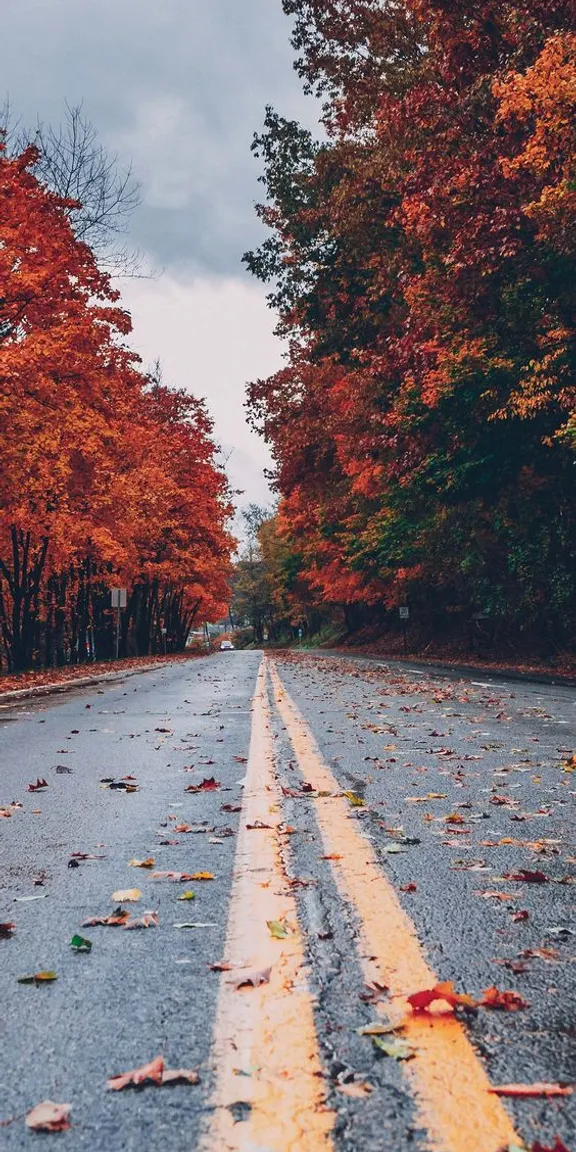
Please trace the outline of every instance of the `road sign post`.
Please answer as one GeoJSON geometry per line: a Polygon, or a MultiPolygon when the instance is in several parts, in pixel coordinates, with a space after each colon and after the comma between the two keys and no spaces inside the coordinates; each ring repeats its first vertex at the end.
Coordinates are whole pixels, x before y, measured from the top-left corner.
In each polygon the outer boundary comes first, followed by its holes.
{"type": "Polygon", "coordinates": [[[409,618],[409,607],[404,605],[399,607],[399,616],[403,626],[403,642],[404,656],[407,656],[407,626],[409,618]]]}
{"type": "Polygon", "coordinates": [[[120,613],[121,609],[126,607],[127,603],[127,590],[124,588],[111,588],[111,604],[112,608],[116,608],[116,628],[115,657],[117,661],[119,657],[120,627],[120,613]]]}

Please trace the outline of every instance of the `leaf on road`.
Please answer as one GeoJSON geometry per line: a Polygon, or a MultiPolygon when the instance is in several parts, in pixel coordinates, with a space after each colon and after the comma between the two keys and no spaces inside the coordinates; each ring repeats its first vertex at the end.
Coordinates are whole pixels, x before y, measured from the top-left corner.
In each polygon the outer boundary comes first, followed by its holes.
{"type": "Polygon", "coordinates": [[[212,791],[220,789],[221,785],[213,776],[209,778],[205,778],[197,785],[190,785],[183,791],[188,792],[195,793],[203,791],[212,791]]]}
{"type": "Polygon", "coordinates": [[[478,1005],[468,994],[459,994],[455,992],[453,982],[438,982],[433,988],[414,993],[407,997],[407,1001],[415,1012],[425,1011],[436,1001],[443,1001],[453,1008],[460,1007],[467,1011],[474,1011],[478,1005]]]}
{"type": "Polygon", "coordinates": [[[130,918],[130,912],[118,906],[113,913],[107,916],[99,917],[94,917],[88,918],[83,921],[81,926],[86,927],[101,926],[120,926],[126,923],[130,918]]]}
{"type": "Polygon", "coordinates": [[[195,899],[195,893],[191,890],[186,890],[177,897],[177,900],[182,901],[189,901],[195,899]]]}
{"type": "Polygon", "coordinates": [[[386,1024],[380,1021],[376,1021],[358,1028],[358,1034],[362,1036],[374,1036],[387,1035],[395,1033],[397,1029],[393,1024],[386,1024]]]}
{"type": "Polygon", "coordinates": [[[273,826],[264,822],[260,820],[256,820],[251,824],[246,824],[246,830],[257,830],[272,829],[273,826]]]}
{"type": "Polygon", "coordinates": [[[520,910],[513,913],[511,917],[512,921],[517,922],[525,921],[529,919],[529,912],[526,910],[520,910]]]}
{"type": "Polygon", "coordinates": [[[292,931],[282,920],[268,920],[266,922],[271,936],[275,939],[284,939],[294,934],[292,931]]]}
{"type": "Polygon", "coordinates": [[[34,784],[28,784],[27,791],[32,792],[43,790],[48,787],[48,782],[43,778],[38,778],[34,784]]]}
{"type": "Polygon", "coordinates": [[[157,912],[153,911],[146,911],[141,917],[135,918],[130,918],[124,923],[124,930],[152,928],[159,925],[159,917],[157,912]]]}
{"type": "Polygon", "coordinates": [[[549,877],[541,871],[537,870],[535,871],[527,870],[522,868],[515,872],[508,873],[504,873],[504,878],[510,880],[529,883],[545,883],[549,881],[549,877]]]}
{"type": "Polygon", "coordinates": [[[477,895],[485,899],[496,899],[502,901],[513,900],[517,898],[512,894],[507,893],[496,890],[488,890],[482,891],[474,889],[473,894],[477,895]]]}
{"type": "Polygon", "coordinates": [[[13,922],[0,922],[0,939],[6,939],[11,937],[15,933],[16,929],[16,924],[13,922]]]}
{"type": "Polygon", "coordinates": [[[411,1059],[415,1054],[415,1050],[406,1041],[391,1035],[388,1039],[377,1035],[372,1035],[372,1043],[375,1049],[382,1054],[400,1061],[411,1059]]]}
{"type": "Polygon", "coordinates": [[[234,976],[230,977],[227,983],[236,990],[247,987],[257,987],[263,984],[268,984],[270,979],[271,966],[263,969],[251,968],[239,969],[234,976]]]}
{"type": "Polygon", "coordinates": [[[399,891],[406,892],[406,893],[413,892],[417,891],[417,884],[413,882],[408,883],[400,886],[399,891]]]}
{"type": "Polygon", "coordinates": [[[41,899],[47,898],[47,892],[42,894],[38,894],[22,896],[14,898],[14,902],[30,902],[41,899]]]}
{"type": "Polygon", "coordinates": [[[112,900],[116,903],[137,902],[141,899],[142,893],[139,889],[135,888],[131,888],[133,889],[119,890],[112,894],[112,900]]]}
{"type": "Polygon", "coordinates": [[[497,1095],[518,1098],[537,1098],[542,1097],[546,1098],[571,1096],[574,1088],[569,1084],[538,1082],[530,1084],[513,1083],[489,1087],[489,1093],[497,1095]]]}
{"type": "Polygon", "coordinates": [[[174,882],[189,881],[193,879],[192,873],[172,871],[155,871],[150,874],[150,879],[155,880],[159,880],[166,879],[174,882]]]}
{"type": "Polygon", "coordinates": [[[92,860],[99,860],[106,859],[105,855],[96,855],[91,853],[81,852],[71,852],[71,859],[79,860],[83,861],[92,860]]]}
{"type": "Polygon", "coordinates": [[[178,1083],[187,1083],[192,1085],[196,1085],[200,1083],[199,1073],[194,1069],[172,1069],[163,1071],[162,1080],[162,1085],[178,1083]]]}
{"type": "Polygon", "coordinates": [[[164,1058],[159,1056],[148,1063],[138,1068],[111,1078],[107,1081],[107,1088],[117,1091],[121,1090],[129,1086],[138,1086],[148,1082],[159,1084],[162,1083],[164,1071],[164,1058]]]}
{"type": "Polygon", "coordinates": [[[34,1106],[26,1116],[25,1124],[33,1131],[40,1131],[53,1132],[66,1130],[71,1127],[69,1118],[72,1108],[70,1104],[59,1104],[46,1100],[34,1106]]]}
{"type": "Polygon", "coordinates": [[[190,875],[189,879],[192,881],[211,881],[215,879],[215,876],[211,872],[205,871],[200,871],[190,875]]]}
{"type": "Polygon", "coordinates": [[[219,926],[214,922],[178,922],[173,925],[175,929],[202,929],[215,927],[219,926]]]}
{"type": "Polygon", "coordinates": [[[495,986],[491,986],[482,993],[482,1000],[479,1002],[481,1007],[510,1011],[514,1011],[529,1007],[529,1004],[517,993],[513,991],[500,991],[495,986]]]}
{"type": "Polygon", "coordinates": [[[92,948],[92,942],[88,939],[78,934],[74,934],[70,941],[70,945],[74,951],[78,952],[89,953],[92,948]]]}
{"type": "Polygon", "coordinates": [[[142,860],[134,859],[129,860],[129,866],[138,867],[147,869],[155,867],[155,859],[151,857],[142,860]]]}
{"type": "Polygon", "coordinates": [[[58,978],[56,972],[49,970],[43,970],[31,975],[22,976],[18,978],[18,983],[27,985],[32,984],[39,985],[45,983],[49,983],[54,981],[58,978]]]}
{"type": "Polygon", "coordinates": [[[346,790],[341,794],[349,800],[350,804],[354,807],[365,807],[365,802],[363,798],[359,796],[351,790],[346,790]]]}
{"type": "Polygon", "coordinates": [[[406,797],[405,800],[411,803],[424,803],[436,799],[447,799],[447,794],[440,793],[436,792],[430,792],[424,796],[414,797],[406,797]]]}
{"type": "Polygon", "coordinates": [[[390,989],[384,984],[375,981],[366,984],[364,991],[359,994],[359,998],[365,1003],[372,1004],[376,1004],[387,998],[390,989]]]}

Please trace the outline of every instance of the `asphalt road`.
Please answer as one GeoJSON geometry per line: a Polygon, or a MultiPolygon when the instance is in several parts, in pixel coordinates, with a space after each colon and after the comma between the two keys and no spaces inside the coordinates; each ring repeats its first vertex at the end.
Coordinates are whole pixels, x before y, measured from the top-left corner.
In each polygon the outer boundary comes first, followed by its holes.
{"type": "MultiPolygon", "coordinates": [[[[0,823],[0,921],[15,922],[15,932],[0,941],[0,1148],[12,1152],[51,1139],[68,1152],[177,1152],[239,1150],[246,1152],[364,1152],[375,1149],[422,1152],[433,1145],[444,1152],[499,1152],[494,1118],[466,1145],[442,1117],[462,1107],[442,1015],[396,1027],[416,1044],[409,1061],[387,1056],[357,1030],[404,1007],[406,959],[418,953],[432,975],[479,1001],[489,987],[517,992],[524,1007],[449,1014],[471,1072],[469,1096],[480,1117],[498,1099],[477,1086],[474,1067],[493,1084],[576,1081],[574,1001],[575,959],[573,810],[576,776],[565,764],[576,750],[576,699],[573,689],[419,673],[413,669],[315,654],[269,658],[282,682],[260,672],[260,704],[253,705],[261,654],[236,652],[161,668],[111,685],[0,709],[0,807],[18,803],[0,823]],[[259,897],[278,900],[278,919],[289,939],[271,939],[280,971],[283,949],[301,948],[301,976],[276,984],[266,968],[262,988],[234,988],[235,936],[254,942],[254,962],[264,950],[259,897]],[[301,1040],[308,1006],[318,1065],[312,1072],[325,1131],[317,1137],[301,1102],[300,1128],[290,1127],[290,1094],[304,1075],[293,1022],[284,1011],[292,992],[300,996],[301,1040]],[[105,1081],[162,1055],[168,1068],[197,1069],[200,1082],[110,1091],[105,1081]],[[84,919],[114,912],[113,893],[135,887],[143,893],[137,903],[121,903],[136,918],[155,911],[159,925],[127,932],[122,925],[82,927],[84,919]],[[72,1128],[53,1136],[37,1136],[26,1129],[24,1114],[44,1099],[72,1105],[72,1128]],[[258,1122],[268,1095],[288,1122],[275,1133],[258,1122]],[[154,879],[153,871],[209,873],[214,879],[154,879]],[[366,967],[381,962],[388,990],[370,987],[366,967]],[[52,983],[20,984],[18,978],[45,970],[58,974],[52,983]],[[92,940],[91,953],[75,953],[68,942],[76,932],[92,940]],[[213,1118],[225,1110],[231,1131],[220,1137],[213,1118]],[[340,830],[342,851],[327,852],[332,827],[340,830]],[[250,1036],[270,1043],[270,1069],[250,1036]],[[287,1064],[275,1084],[274,1043],[287,1064]],[[128,861],[150,859],[154,868],[131,867],[128,861]],[[232,974],[210,967],[232,959],[232,974]],[[362,867],[373,899],[361,891],[362,867]],[[216,786],[185,792],[214,777],[216,786]],[[259,888],[239,888],[241,874],[259,888]],[[123,779],[134,791],[108,786],[123,779]],[[39,777],[47,788],[28,792],[39,777]],[[263,820],[249,815],[260,802],[263,820]]],[[[502,1103],[517,1135],[507,1146],[553,1148],[556,1137],[575,1152],[575,1095],[506,1101],[502,1103]]]]}

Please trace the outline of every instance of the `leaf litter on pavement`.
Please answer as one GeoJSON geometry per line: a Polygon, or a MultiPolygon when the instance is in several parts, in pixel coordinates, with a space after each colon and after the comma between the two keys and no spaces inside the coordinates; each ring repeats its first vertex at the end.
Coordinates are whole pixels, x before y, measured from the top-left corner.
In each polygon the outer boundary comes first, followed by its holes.
{"type": "Polygon", "coordinates": [[[109,1078],[106,1084],[107,1088],[114,1091],[120,1091],[128,1087],[143,1087],[147,1085],[163,1086],[176,1083],[187,1083],[193,1085],[200,1083],[199,1072],[195,1069],[166,1069],[164,1058],[160,1055],[148,1063],[136,1069],[109,1078]]]}

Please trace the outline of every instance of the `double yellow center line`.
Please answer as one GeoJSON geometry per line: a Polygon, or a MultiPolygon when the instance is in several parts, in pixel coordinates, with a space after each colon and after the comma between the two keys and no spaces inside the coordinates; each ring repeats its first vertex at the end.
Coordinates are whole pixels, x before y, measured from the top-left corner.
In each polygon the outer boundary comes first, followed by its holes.
{"type": "Polygon", "coordinates": [[[460,1021],[451,1014],[412,1014],[405,996],[436,984],[437,976],[426,963],[416,931],[355,820],[309,729],[281,681],[274,662],[264,660],[259,673],[254,700],[252,730],[229,919],[226,958],[235,966],[271,967],[270,982],[255,988],[236,990],[231,973],[223,973],[213,1044],[215,1083],[211,1120],[202,1144],[203,1152],[321,1152],[332,1149],[333,1114],[327,1109],[311,994],[306,976],[305,948],[298,925],[296,904],[285,875],[282,857],[282,798],[275,774],[274,746],[265,681],[269,665],[274,702],[287,731],[300,771],[316,793],[310,796],[322,842],[340,897],[351,907],[360,926],[357,938],[358,960],[365,981],[388,986],[391,1000],[375,1008],[393,1024],[402,1026],[402,1034],[416,1054],[402,1065],[414,1100],[418,1125],[427,1131],[426,1146],[439,1152],[496,1152],[521,1143],[501,1101],[489,1093],[489,1081],[460,1021]],[[295,930],[283,941],[271,938],[266,921],[282,919],[295,930]],[[258,821],[272,827],[255,831],[245,827],[258,821]]]}

